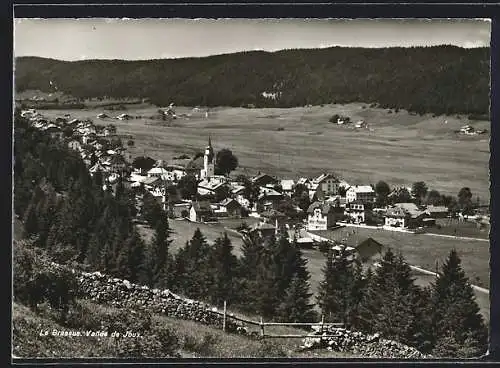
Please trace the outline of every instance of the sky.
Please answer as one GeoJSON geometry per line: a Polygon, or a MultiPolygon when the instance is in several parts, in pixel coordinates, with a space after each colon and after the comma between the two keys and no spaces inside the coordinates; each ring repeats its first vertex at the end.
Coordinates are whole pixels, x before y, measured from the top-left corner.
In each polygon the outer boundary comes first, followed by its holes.
{"type": "Polygon", "coordinates": [[[458,19],[447,20],[387,19],[250,19],[113,19],[100,18],[71,19],[17,19],[14,23],[14,56],[37,56],[63,60],[104,59],[122,59],[131,60],[169,58],[198,57],[252,50],[274,51],[293,48],[322,48],[336,46],[358,47],[427,46],[449,44],[467,48],[489,46],[491,24],[488,20],[458,19]]]}

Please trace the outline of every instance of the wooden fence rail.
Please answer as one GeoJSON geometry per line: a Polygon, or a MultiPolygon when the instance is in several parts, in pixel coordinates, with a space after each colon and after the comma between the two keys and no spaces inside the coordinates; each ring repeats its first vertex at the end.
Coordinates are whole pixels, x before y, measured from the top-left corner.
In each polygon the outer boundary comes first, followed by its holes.
{"type": "Polygon", "coordinates": [[[324,322],[323,316],[321,322],[263,322],[262,316],[260,321],[249,320],[232,314],[227,314],[226,303],[224,301],[224,308],[222,313],[214,309],[212,312],[217,314],[223,316],[223,330],[226,330],[226,322],[228,318],[234,320],[247,324],[261,327],[260,328],[260,338],[303,338],[312,337],[323,338],[336,337],[333,335],[323,335],[323,328],[332,326],[343,327],[344,323],[334,322],[324,322]],[[320,335],[285,334],[279,335],[275,335],[265,334],[265,326],[288,326],[292,327],[305,326],[320,326],[320,335]]]}

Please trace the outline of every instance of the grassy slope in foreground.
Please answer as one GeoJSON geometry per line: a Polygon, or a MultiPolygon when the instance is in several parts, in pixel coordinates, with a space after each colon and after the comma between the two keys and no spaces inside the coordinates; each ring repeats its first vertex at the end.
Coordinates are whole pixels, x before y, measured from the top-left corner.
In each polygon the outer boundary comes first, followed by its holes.
{"type": "MultiPolygon", "coordinates": [[[[155,330],[151,329],[140,339],[146,339],[139,342],[137,337],[130,337],[128,341],[118,341],[108,333],[108,337],[73,337],[51,336],[52,330],[65,331],[71,330],[57,323],[45,313],[37,314],[22,304],[13,303],[13,353],[16,357],[25,358],[79,358],[98,357],[102,358],[111,357],[170,357],[165,355],[160,347],[156,347],[154,338],[158,328],[170,330],[176,336],[177,342],[173,342],[169,349],[173,349],[183,358],[202,357],[231,358],[309,357],[324,356],[335,358],[354,358],[354,354],[322,351],[298,352],[302,339],[277,339],[261,341],[238,335],[225,333],[219,329],[190,321],[181,320],[153,314],[152,321],[155,330]],[[49,330],[49,336],[40,336],[41,330],[49,330]],[[149,346],[149,354],[144,354],[144,346],[149,346]],[[137,355],[126,349],[137,349],[137,355]]],[[[121,310],[104,306],[86,301],[80,301],[86,308],[99,317],[111,313],[118,313],[130,314],[132,310],[121,310]]],[[[276,330],[271,333],[284,333],[293,334],[304,333],[294,329],[283,327],[280,331],[276,330]]],[[[88,327],[82,325],[81,328],[73,328],[72,331],[87,331],[88,327]]]]}

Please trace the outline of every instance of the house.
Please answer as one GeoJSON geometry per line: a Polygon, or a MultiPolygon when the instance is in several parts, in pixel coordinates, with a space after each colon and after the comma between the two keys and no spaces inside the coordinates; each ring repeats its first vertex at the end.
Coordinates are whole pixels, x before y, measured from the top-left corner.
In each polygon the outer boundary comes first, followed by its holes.
{"type": "Polygon", "coordinates": [[[126,170],[127,166],[127,164],[123,156],[119,155],[115,155],[111,157],[110,162],[110,168],[112,172],[122,172],[126,170]]]}
{"type": "Polygon", "coordinates": [[[59,138],[61,137],[63,133],[60,127],[57,126],[53,124],[48,124],[50,125],[45,126],[43,130],[47,133],[53,138],[59,138]]]}
{"type": "Polygon", "coordinates": [[[96,140],[97,136],[95,133],[81,133],[83,134],[82,138],[82,142],[85,144],[89,144],[93,141],[96,140]]]}
{"type": "Polygon", "coordinates": [[[256,185],[263,187],[275,186],[275,185],[279,184],[279,181],[275,178],[267,174],[263,173],[259,173],[259,174],[251,179],[252,182],[256,185]]]}
{"type": "Polygon", "coordinates": [[[156,177],[160,178],[164,180],[167,180],[168,176],[168,171],[162,167],[154,167],[147,172],[147,176],[150,177],[156,177]]]}
{"type": "Polygon", "coordinates": [[[376,200],[376,194],[373,188],[367,185],[361,186],[352,186],[346,190],[346,199],[347,203],[355,201],[360,201],[364,203],[374,203],[376,200]]]}
{"type": "Polygon", "coordinates": [[[290,197],[291,197],[294,189],[295,184],[294,180],[288,179],[284,179],[280,181],[280,184],[284,194],[290,197]]]}
{"type": "Polygon", "coordinates": [[[62,117],[58,117],[55,119],[55,123],[59,125],[63,125],[63,124],[67,123],[67,119],[62,117]]]}
{"type": "Polygon", "coordinates": [[[265,211],[260,214],[261,218],[263,218],[266,223],[274,224],[276,228],[280,229],[284,227],[286,224],[287,220],[287,216],[283,213],[279,211],[272,209],[270,209],[265,211]]]}
{"type": "Polygon", "coordinates": [[[221,195],[229,191],[228,187],[224,180],[221,180],[217,178],[211,178],[205,179],[198,183],[198,194],[203,195],[221,195]]]}
{"type": "Polygon", "coordinates": [[[169,209],[170,215],[175,218],[189,218],[190,214],[191,203],[190,201],[186,201],[186,202],[177,203],[173,204],[175,203],[170,204],[169,209]]]}
{"type": "Polygon", "coordinates": [[[256,211],[259,212],[271,209],[276,209],[283,198],[283,194],[273,189],[265,187],[260,187],[260,192],[258,196],[257,202],[254,206],[256,211]]]}
{"type": "Polygon", "coordinates": [[[119,115],[116,117],[116,119],[121,120],[127,120],[132,119],[132,116],[128,114],[124,113],[119,115]]]}
{"type": "Polygon", "coordinates": [[[315,188],[311,188],[316,192],[320,191],[326,196],[337,195],[338,193],[339,185],[340,181],[333,174],[325,173],[312,180],[312,184],[315,188]]]}
{"type": "Polygon", "coordinates": [[[336,224],[336,218],[337,212],[334,207],[330,204],[317,201],[310,205],[307,211],[308,215],[307,224],[307,230],[311,231],[314,230],[326,230],[336,224]]]}
{"type": "Polygon", "coordinates": [[[423,219],[428,216],[424,211],[420,210],[414,203],[398,203],[393,206],[388,208],[385,215],[385,226],[404,228],[415,228],[423,225],[423,219]]]}
{"type": "Polygon", "coordinates": [[[68,143],[68,147],[73,150],[77,151],[81,151],[80,150],[82,147],[81,143],[77,140],[72,140],[68,143]]]}
{"type": "Polygon", "coordinates": [[[366,122],[365,122],[362,120],[361,120],[357,122],[356,121],[355,128],[367,128],[367,126],[366,122]]]}
{"type": "Polygon", "coordinates": [[[104,113],[101,113],[97,115],[97,118],[100,119],[108,118],[109,117],[108,115],[104,113]]]}
{"type": "Polygon", "coordinates": [[[344,213],[348,218],[351,222],[359,224],[366,222],[366,215],[372,208],[369,204],[359,200],[354,200],[356,201],[351,202],[346,205],[344,213]]]}
{"type": "Polygon", "coordinates": [[[108,168],[105,166],[104,166],[98,162],[93,165],[93,166],[89,168],[89,172],[92,177],[96,172],[101,171],[99,172],[104,173],[108,172],[108,168]]]}
{"type": "Polygon", "coordinates": [[[212,209],[208,201],[200,201],[192,203],[189,213],[189,217],[190,221],[195,222],[202,222],[213,221],[215,217],[212,209]]]}
{"type": "Polygon", "coordinates": [[[241,204],[237,201],[231,198],[227,198],[225,199],[219,203],[220,209],[226,213],[228,217],[237,218],[241,218],[242,216],[242,208],[241,204]]]}
{"type": "Polygon", "coordinates": [[[261,238],[266,240],[276,235],[277,231],[277,229],[274,225],[263,222],[260,222],[255,224],[251,226],[248,232],[251,237],[256,237],[261,238]]]}
{"type": "Polygon", "coordinates": [[[151,177],[147,177],[141,181],[145,188],[149,190],[151,190],[158,187],[164,187],[162,179],[158,177],[153,176],[151,177]]]}
{"type": "Polygon", "coordinates": [[[355,250],[357,255],[361,262],[365,263],[369,261],[373,261],[381,259],[384,246],[372,238],[370,236],[364,240],[360,242],[355,246],[355,250]]]}
{"type": "Polygon", "coordinates": [[[425,210],[426,213],[431,217],[436,219],[439,218],[445,218],[448,216],[449,212],[448,208],[444,206],[440,206],[428,205],[425,210]]]}

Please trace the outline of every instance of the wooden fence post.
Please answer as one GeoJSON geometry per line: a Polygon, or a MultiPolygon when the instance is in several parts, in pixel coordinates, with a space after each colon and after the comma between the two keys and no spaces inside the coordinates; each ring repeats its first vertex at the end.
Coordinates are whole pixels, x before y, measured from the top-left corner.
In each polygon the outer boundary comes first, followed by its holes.
{"type": "Polygon", "coordinates": [[[263,319],[261,315],[260,320],[261,336],[263,339],[264,335],[264,328],[263,319]]]}
{"type": "Polygon", "coordinates": [[[225,333],[226,329],[226,300],[224,300],[223,315],[223,330],[225,333]]]}
{"type": "Polygon", "coordinates": [[[322,340],[324,325],[324,315],[322,313],[321,319],[320,332],[321,340],[319,341],[323,341],[322,340]]]}

